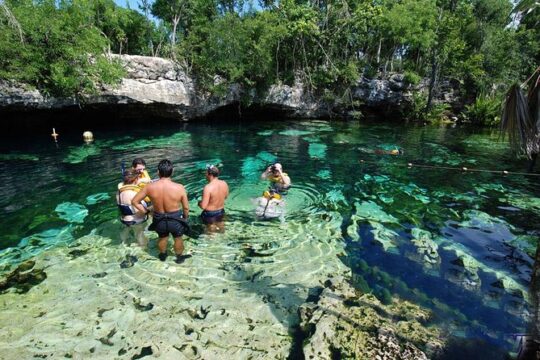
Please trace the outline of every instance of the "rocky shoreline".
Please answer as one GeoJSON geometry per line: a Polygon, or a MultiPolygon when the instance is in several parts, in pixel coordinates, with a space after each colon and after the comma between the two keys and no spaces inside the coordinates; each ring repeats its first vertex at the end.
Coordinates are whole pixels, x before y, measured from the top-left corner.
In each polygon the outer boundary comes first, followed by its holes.
{"type": "MultiPolygon", "coordinates": [[[[262,94],[236,85],[230,85],[222,95],[212,94],[199,90],[194,79],[190,78],[176,63],[166,59],[151,57],[123,55],[118,57],[126,70],[126,75],[118,85],[102,87],[97,94],[80,99],[48,97],[36,90],[24,85],[0,81],[0,113],[16,115],[27,114],[41,115],[53,111],[97,112],[122,113],[123,117],[136,117],[151,116],[182,121],[226,115],[240,117],[275,116],[281,118],[355,118],[360,110],[364,113],[391,114],[395,116],[408,107],[414,92],[425,91],[427,84],[425,80],[416,86],[407,85],[403,74],[392,74],[386,78],[360,79],[351,87],[350,96],[347,101],[318,99],[304,91],[302,84],[298,82],[291,86],[283,84],[273,85],[262,94]],[[250,106],[244,106],[246,97],[250,106]]],[[[458,101],[455,95],[455,89],[446,83],[443,97],[438,100],[454,105],[458,101]]],[[[218,84],[222,81],[217,76],[214,83],[218,84]]]]}

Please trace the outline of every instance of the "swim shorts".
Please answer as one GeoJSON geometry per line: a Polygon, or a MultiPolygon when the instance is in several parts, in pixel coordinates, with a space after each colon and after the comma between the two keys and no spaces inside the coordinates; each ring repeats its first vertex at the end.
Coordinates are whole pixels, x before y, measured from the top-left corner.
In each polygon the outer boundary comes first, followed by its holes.
{"type": "Polygon", "coordinates": [[[218,210],[210,211],[204,210],[201,214],[201,218],[204,224],[212,224],[217,222],[221,222],[223,219],[225,214],[225,210],[224,209],[220,209],[218,210]]]}
{"type": "Polygon", "coordinates": [[[149,228],[157,233],[160,238],[166,237],[170,234],[174,237],[180,237],[185,233],[189,231],[189,226],[187,222],[183,217],[180,211],[173,212],[161,213],[154,212],[153,218],[153,222],[149,228]]]}

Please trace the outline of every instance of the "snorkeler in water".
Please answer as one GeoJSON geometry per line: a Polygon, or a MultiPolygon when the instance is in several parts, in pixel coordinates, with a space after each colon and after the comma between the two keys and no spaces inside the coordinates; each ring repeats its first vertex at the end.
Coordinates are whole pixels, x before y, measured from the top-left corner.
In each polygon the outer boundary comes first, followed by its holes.
{"type": "Polygon", "coordinates": [[[395,147],[397,148],[389,150],[383,149],[371,149],[360,147],[357,149],[365,153],[381,155],[392,155],[396,156],[399,155],[403,155],[404,153],[403,149],[395,147]]]}

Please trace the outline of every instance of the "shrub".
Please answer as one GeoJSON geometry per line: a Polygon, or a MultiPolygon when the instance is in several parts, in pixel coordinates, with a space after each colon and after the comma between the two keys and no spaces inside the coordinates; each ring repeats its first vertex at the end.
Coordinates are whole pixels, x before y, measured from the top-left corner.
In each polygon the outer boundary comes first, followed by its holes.
{"type": "Polygon", "coordinates": [[[432,104],[431,108],[427,111],[427,97],[424,93],[414,92],[410,103],[409,108],[405,116],[406,120],[417,121],[432,122],[436,122],[441,120],[445,118],[445,116],[449,109],[449,105],[444,103],[438,104],[432,104]]]}
{"type": "Polygon", "coordinates": [[[491,96],[480,95],[475,100],[475,102],[465,107],[464,116],[465,120],[473,124],[492,126],[499,124],[501,111],[501,101],[497,96],[489,97],[491,96]]]}
{"type": "Polygon", "coordinates": [[[404,82],[411,85],[416,85],[420,83],[421,79],[420,75],[412,71],[405,71],[404,74],[404,82]]]}

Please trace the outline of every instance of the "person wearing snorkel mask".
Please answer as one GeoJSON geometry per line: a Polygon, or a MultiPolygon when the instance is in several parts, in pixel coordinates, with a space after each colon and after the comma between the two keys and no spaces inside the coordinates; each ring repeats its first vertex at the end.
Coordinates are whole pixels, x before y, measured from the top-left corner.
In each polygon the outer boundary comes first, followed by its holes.
{"type": "Polygon", "coordinates": [[[291,180],[287,173],[283,172],[282,165],[279,163],[275,163],[267,168],[261,175],[261,179],[265,180],[269,180],[271,183],[270,190],[278,194],[283,195],[287,192],[291,185],[291,180]]]}
{"type": "Polygon", "coordinates": [[[214,165],[207,165],[206,167],[205,176],[208,183],[203,190],[202,199],[198,202],[198,206],[202,209],[201,218],[203,223],[207,225],[207,229],[211,232],[224,232],[224,225],[223,221],[225,214],[224,205],[229,193],[229,188],[226,182],[218,178],[220,171],[218,167],[214,165]]]}
{"type": "Polygon", "coordinates": [[[143,186],[152,181],[150,176],[145,168],[146,168],[146,162],[141,158],[135,158],[132,162],[132,169],[139,174],[135,184],[138,185],[143,186]]]}

